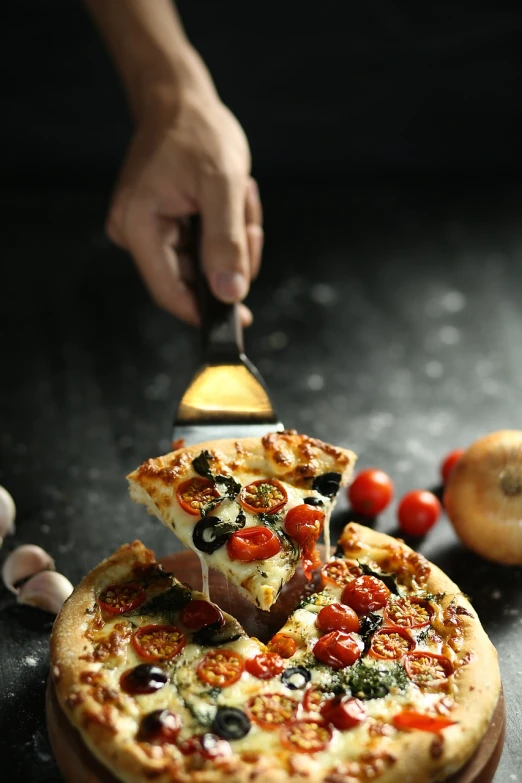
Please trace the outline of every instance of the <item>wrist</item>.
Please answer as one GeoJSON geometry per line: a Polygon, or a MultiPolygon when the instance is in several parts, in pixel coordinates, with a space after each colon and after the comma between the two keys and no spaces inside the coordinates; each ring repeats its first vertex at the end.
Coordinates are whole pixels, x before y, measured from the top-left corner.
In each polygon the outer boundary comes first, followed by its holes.
{"type": "Polygon", "coordinates": [[[169,118],[176,115],[185,100],[218,100],[218,95],[209,73],[199,54],[187,42],[174,53],[170,52],[167,57],[160,54],[140,69],[130,81],[128,91],[131,107],[135,120],[140,123],[156,118],[169,118]]]}

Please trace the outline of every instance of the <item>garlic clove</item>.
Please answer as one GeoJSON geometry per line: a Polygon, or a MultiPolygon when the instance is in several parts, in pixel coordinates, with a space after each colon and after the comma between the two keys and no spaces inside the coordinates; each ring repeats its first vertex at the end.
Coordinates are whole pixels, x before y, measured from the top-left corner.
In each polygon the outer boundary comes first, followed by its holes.
{"type": "Polygon", "coordinates": [[[58,614],[65,600],[69,597],[73,590],[71,582],[62,574],[52,571],[43,571],[36,574],[23,584],[19,591],[18,598],[19,603],[33,606],[45,610],[54,614],[58,614]]]}
{"type": "Polygon", "coordinates": [[[13,534],[15,530],[16,507],[13,499],[9,492],[4,487],[0,485],[0,546],[3,538],[8,534],[13,534]]]}
{"type": "Polygon", "coordinates": [[[20,546],[11,552],[4,562],[2,569],[2,578],[7,588],[16,595],[19,591],[15,586],[18,582],[42,571],[55,571],[55,562],[48,553],[38,546],[29,544],[20,546]]]}

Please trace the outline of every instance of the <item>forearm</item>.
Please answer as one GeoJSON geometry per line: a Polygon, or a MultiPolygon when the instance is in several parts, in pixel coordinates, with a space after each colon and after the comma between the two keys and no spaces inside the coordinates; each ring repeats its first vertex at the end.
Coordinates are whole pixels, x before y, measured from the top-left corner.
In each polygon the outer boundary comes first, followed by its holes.
{"type": "Polygon", "coordinates": [[[182,93],[193,89],[207,92],[210,97],[215,97],[215,90],[206,67],[187,39],[180,20],[171,0],[83,0],[105,40],[122,78],[134,116],[139,118],[159,104],[171,105],[179,100],[182,93]]]}

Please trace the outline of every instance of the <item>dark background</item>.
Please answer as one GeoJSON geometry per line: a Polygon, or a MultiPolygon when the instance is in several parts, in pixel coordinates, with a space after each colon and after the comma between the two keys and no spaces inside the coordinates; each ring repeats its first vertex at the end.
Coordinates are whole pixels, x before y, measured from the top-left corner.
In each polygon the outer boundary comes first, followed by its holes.
{"type": "MultiPolygon", "coordinates": [[[[248,300],[257,318],[247,337],[247,352],[264,373],[285,424],[357,450],[361,467],[378,464],[394,477],[398,496],[409,489],[437,484],[439,459],[448,451],[495,429],[520,427],[522,416],[522,191],[521,8],[518,4],[461,2],[417,3],[250,3],[185,0],[179,5],[190,35],[207,60],[223,98],[237,114],[249,135],[265,208],[267,241],[263,271],[248,300]]],[[[171,412],[193,365],[198,336],[153,306],[128,259],[106,241],[102,226],[110,189],[131,132],[123,97],[104,50],[79,3],[68,0],[17,0],[2,7],[2,142],[0,324],[0,482],[12,492],[18,507],[17,534],[5,541],[2,555],[23,542],[44,546],[73,582],[123,542],[138,537],[162,554],[177,547],[173,538],[127,498],[124,475],[146,457],[168,449],[171,412]]],[[[5,781],[60,782],[46,737],[43,708],[50,617],[20,606],[0,587],[0,757],[5,781]]],[[[520,781],[522,674],[522,570],[489,564],[460,548],[445,517],[418,547],[451,575],[472,599],[499,653],[508,706],[508,735],[497,783],[520,781]]],[[[384,532],[396,533],[394,504],[375,524],[384,532]]],[[[337,532],[350,517],[344,497],[334,523],[337,532]]]]}

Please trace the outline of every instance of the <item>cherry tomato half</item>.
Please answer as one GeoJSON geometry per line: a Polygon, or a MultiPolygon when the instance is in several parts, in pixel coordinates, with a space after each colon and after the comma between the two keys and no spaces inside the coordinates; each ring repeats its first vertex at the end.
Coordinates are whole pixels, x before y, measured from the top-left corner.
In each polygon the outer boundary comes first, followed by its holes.
{"type": "Polygon", "coordinates": [[[320,714],[321,708],[329,699],[329,694],[314,685],[311,685],[305,691],[303,701],[303,709],[307,712],[315,714],[320,714]]]}
{"type": "Polygon", "coordinates": [[[267,730],[272,730],[277,728],[291,720],[295,715],[299,706],[297,701],[288,696],[278,693],[261,693],[248,700],[246,712],[249,718],[258,725],[267,730]]]}
{"type": "Polygon", "coordinates": [[[462,448],[454,450],[447,455],[442,462],[440,468],[440,473],[443,483],[446,484],[449,478],[449,477],[457,463],[463,455],[466,450],[462,448]]]}
{"type": "Polygon", "coordinates": [[[389,504],[393,498],[394,494],[394,485],[392,480],[384,471],[377,469],[366,469],[358,474],[353,482],[348,488],[347,493],[349,501],[353,510],[358,513],[371,517],[375,516],[383,511],[389,504]]]}
{"type": "Polygon", "coordinates": [[[453,672],[453,666],[450,660],[446,656],[422,651],[416,651],[408,653],[404,660],[404,667],[407,675],[414,683],[420,687],[424,686],[429,687],[443,684],[453,672]]]}
{"type": "Polygon", "coordinates": [[[181,507],[188,513],[195,516],[201,516],[201,510],[214,498],[219,497],[219,493],[213,483],[208,479],[200,477],[192,477],[180,484],[177,489],[176,493],[176,497],[181,507]]]}
{"type": "Polygon", "coordinates": [[[373,576],[364,575],[357,578],[346,585],[342,593],[342,603],[348,605],[359,614],[365,614],[379,609],[383,607],[390,596],[390,591],[383,581],[373,576]]]}
{"type": "Polygon", "coordinates": [[[395,626],[403,628],[419,628],[429,625],[432,618],[435,612],[429,602],[419,598],[399,598],[398,600],[390,601],[387,605],[384,612],[384,616],[388,623],[395,626]]]}
{"type": "Polygon", "coordinates": [[[321,563],[319,554],[315,547],[317,541],[323,529],[325,517],[324,513],[320,508],[306,504],[301,504],[290,509],[285,517],[284,526],[287,533],[296,540],[301,549],[301,557],[305,578],[310,579],[313,570],[320,567],[321,563]]]}
{"type": "Polygon", "coordinates": [[[206,600],[196,599],[189,602],[181,611],[179,617],[180,622],[187,628],[192,631],[196,631],[208,626],[219,624],[219,627],[224,627],[225,621],[222,612],[216,605],[206,600]]]}
{"type": "Polygon", "coordinates": [[[165,625],[149,624],[138,629],[131,637],[132,644],[136,652],[144,659],[150,661],[165,661],[170,660],[180,653],[185,646],[186,640],[182,631],[175,626],[171,625],[165,625]]]}
{"type": "Polygon", "coordinates": [[[290,751],[310,754],[324,750],[330,742],[333,735],[331,730],[327,723],[319,719],[308,718],[308,719],[293,720],[288,724],[283,726],[281,734],[281,739],[282,745],[290,751]]]}
{"type": "Polygon", "coordinates": [[[392,720],[393,724],[397,729],[402,730],[416,729],[418,730],[437,733],[450,726],[456,723],[442,716],[431,716],[413,711],[405,710],[395,715],[392,720]]]}
{"type": "Polygon", "coordinates": [[[354,610],[347,606],[338,603],[334,603],[322,608],[318,614],[316,620],[316,627],[323,632],[328,632],[337,630],[348,632],[358,632],[360,627],[358,616],[354,610]]]}
{"type": "Polygon", "coordinates": [[[270,641],[267,645],[270,651],[278,654],[282,658],[287,659],[293,656],[297,649],[297,644],[294,639],[290,635],[283,633],[277,633],[270,641]]]}
{"type": "Polygon", "coordinates": [[[396,627],[394,628],[382,628],[376,631],[373,635],[369,652],[370,656],[381,659],[394,660],[400,659],[415,647],[415,642],[404,629],[396,627]]]}
{"type": "Polygon", "coordinates": [[[282,657],[278,654],[274,652],[266,652],[246,660],[245,665],[245,670],[260,680],[264,680],[273,678],[282,672],[284,668],[284,662],[282,657]]]}
{"type": "Polygon", "coordinates": [[[231,560],[237,560],[243,562],[249,562],[268,559],[279,553],[281,549],[281,544],[276,534],[271,530],[262,526],[255,526],[238,530],[230,536],[227,542],[227,552],[231,560]]]}
{"type": "Polygon", "coordinates": [[[205,682],[213,687],[223,688],[231,685],[239,680],[244,669],[244,661],[241,655],[229,649],[214,649],[207,653],[198,666],[197,671],[198,677],[205,682]]]}
{"type": "Polygon", "coordinates": [[[98,602],[101,609],[108,614],[117,615],[131,611],[139,606],[145,601],[146,595],[145,591],[142,585],[137,582],[129,582],[121,584],[113,584],[104,589],[98,598],[98,602]]]}
{"type": "Polygon", "coordinates": [[[397,515],[400,528],[405,534],[415,536],[423,536],[431,529],[440,516],[441,510],[441,504],[434,494],[425,490],[414,490],[404,495],[399,504],[397,511],[397,515]]]}
{"type": "Polygon", "coordinates": [[[359,699],[343,697],[338,696],[325,702],[321,708],[321,714],[325,721],[331,724],[339,730],[348,730],[363,722],[366,717],[366,710],[363,704],[359,699]]]}
{"type": "Polygon", "coordinates": [[[332,631],[319,639],[316,643],[313,649],[314,656],[319,660],[335,669],[340,669],[353,664],[361,656],[361,650],[356,640],[348,634],[340,631],[332,631]]]}
{"type": "Polygon", "coordinates": [[[357,562],[353,560],[334,559],[324,564],[321,570],[321,581],[322,585],[333,584],[339,586],[343,586],[363,573],[357,562]]]}
{"type": "Polygon", "coordinates": [[[239,497],[239,501],[245,510],[255,514],[263,513],[268,514],[273,514],[280,510],[287,502],[287,493],[283,485],[278,481],[274,479],[261,479],[253,482],[242,489],[239,497]]]}

